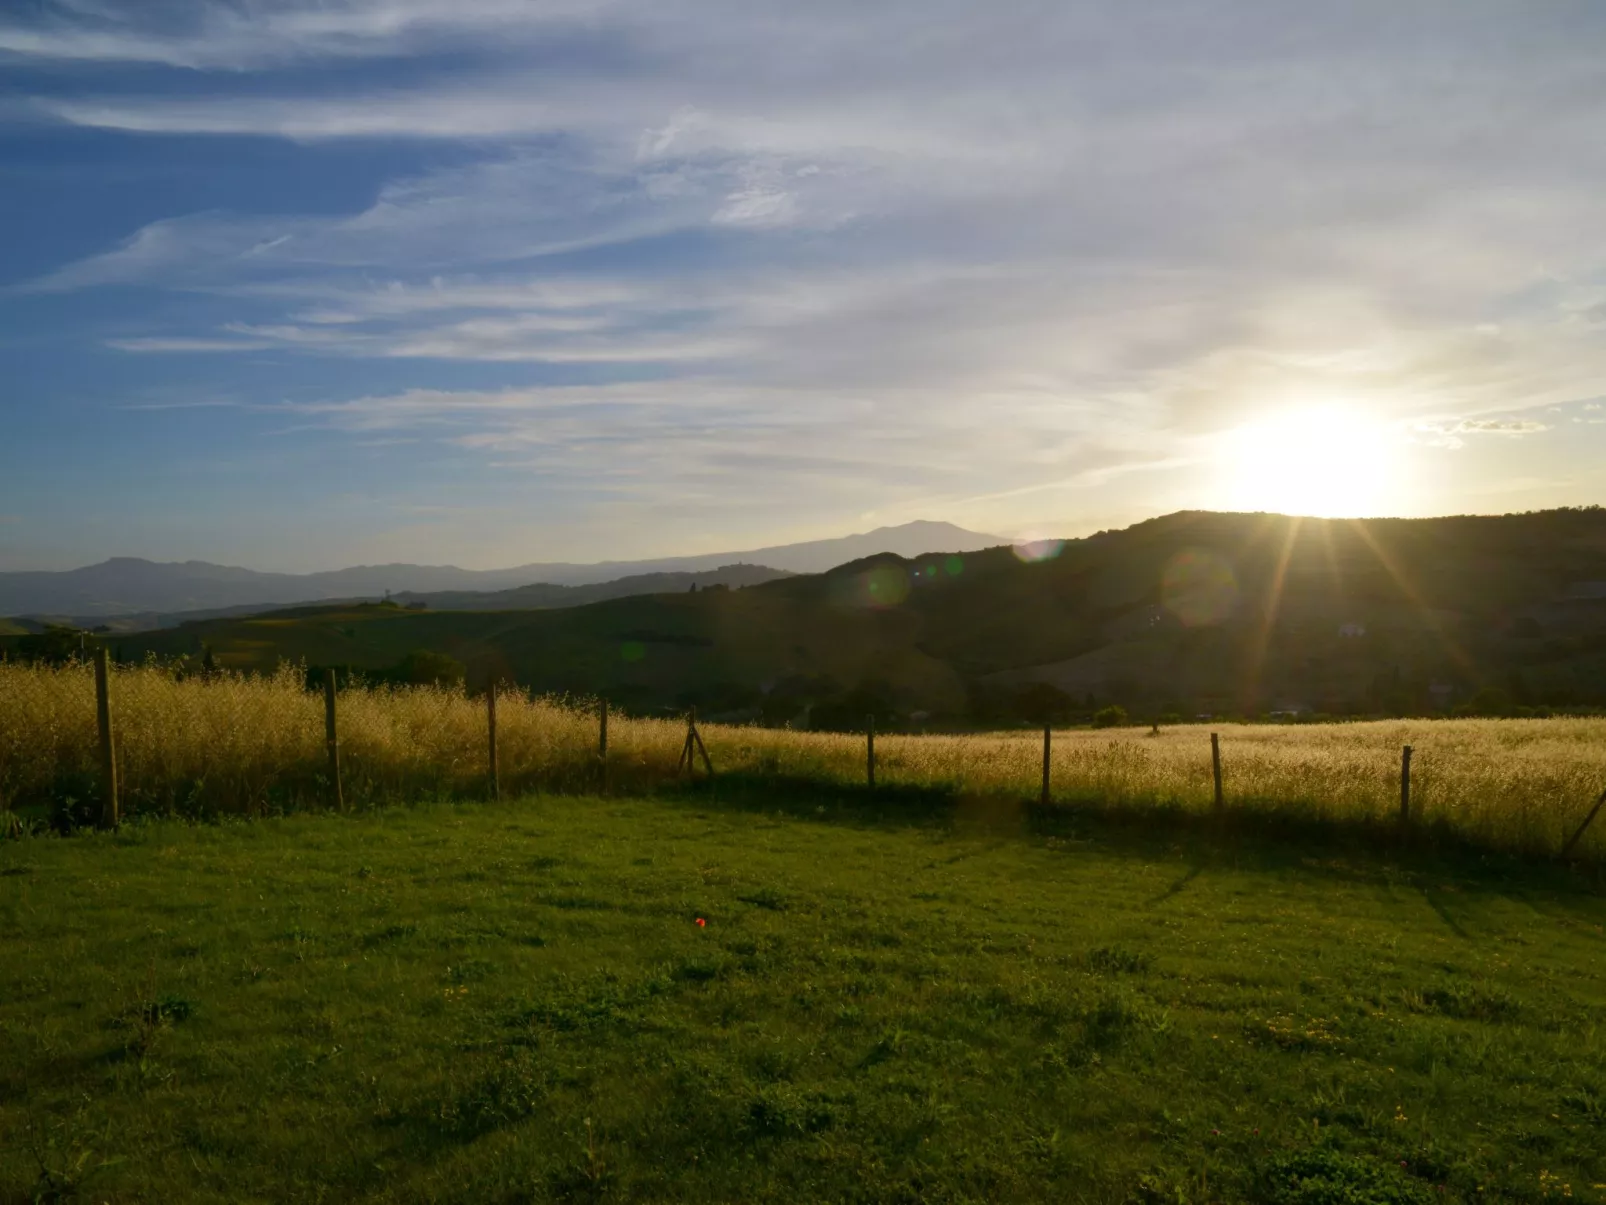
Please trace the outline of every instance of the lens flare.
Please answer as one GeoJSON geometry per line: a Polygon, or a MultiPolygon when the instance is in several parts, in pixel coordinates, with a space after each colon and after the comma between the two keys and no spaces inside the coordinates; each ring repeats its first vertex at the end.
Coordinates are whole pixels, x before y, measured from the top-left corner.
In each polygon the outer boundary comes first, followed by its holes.
{"type": "Polygon", "coordinates": [[[1057,557],[1063,548],[1063,540],[1053,539],[1037,539],[1014,544],[1013,551],[1016,557],[1026,563],[1036,563],[1057,557]]]}
{"type": "Polygon", "coordinates": [[[1161,603],[1187,627],[1211,626],[1223,622],[1233,614],[1239,601],[1239,589],[1232,566],[1221,555],[1205,549],[1189,548],[1174,555],[1161,573],[1161,603]]]}
{"type": "Polygon", "coordinates": [[[901,565],[883,564],[832,583],[832,600],[839,606],[880,609],[896,606],[904,602],[910,593],[911,583],[909,572],[901,565]]]}

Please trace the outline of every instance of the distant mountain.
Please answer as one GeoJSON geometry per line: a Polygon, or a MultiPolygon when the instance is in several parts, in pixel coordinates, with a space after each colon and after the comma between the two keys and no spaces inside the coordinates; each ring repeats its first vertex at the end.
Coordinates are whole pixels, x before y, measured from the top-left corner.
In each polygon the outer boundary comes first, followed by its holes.
{"type": "Polygon", "coordinates": [[[852,536],[744,551],[642,561],[613,561],[594,564],[536,563],[507,569],[479,571],[454,567],[395,564],[356,567],[303,575],[268,573],[202,562],[161,563],[135,558],[114,558],[99,564],[62,572],[0,572],[0,614],[99,617],[232,609],[379,597],[388,591],[395,594],[506,590],[535,586],[588,586],[646,574],[707,572],[738,563],[797,573],[820,572],[844,562],[879,553],[915,556],[931,552],[964,552],[1004,542],[945,523],[919,521],[852,536]]]}
{"type": "MultiPolygon", "coordinates": [[[[516,611],[561,608],[638,595],[688,592],[697,589],[738,589],[793,576],[790,572],[757,565],[735,564],[708,571],[638,574],[586,586],[536,584],[499,591],[404,592],[392,595],[392,601],[405,608],[438,611],[516,611]]],[[[347,607],[371,600],[352,598],[268,607],[253,605],[174,612],[148,612],[106,617],[37,614],[13,620],[0,620],[0,635],[42,631],[53,623],[119,634],[142,632],[214,620],[266,615],[284,619],[304,617],[334,607],[347,607]]]]}

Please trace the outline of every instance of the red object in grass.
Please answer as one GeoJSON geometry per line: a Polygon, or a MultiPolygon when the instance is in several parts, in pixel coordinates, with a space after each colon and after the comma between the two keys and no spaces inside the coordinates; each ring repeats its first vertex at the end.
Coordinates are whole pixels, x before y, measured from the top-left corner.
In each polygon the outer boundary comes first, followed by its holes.
{"type": "Polygon", "coordinates": [[[695,923],[700,927],[705,927],[706,923],[705,919],[701,917],[697,917],[695,923]]]}

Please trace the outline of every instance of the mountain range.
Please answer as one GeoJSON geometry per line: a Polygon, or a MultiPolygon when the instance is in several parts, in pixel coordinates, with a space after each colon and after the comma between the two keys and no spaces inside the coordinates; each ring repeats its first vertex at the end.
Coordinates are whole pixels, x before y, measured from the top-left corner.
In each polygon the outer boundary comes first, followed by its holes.
{"type": "MultiPolygon", "coordinates": [[[[503,591],[538,586],[581,587],[655,574],[698,574],[738,564],[793,573],[818,573],[849,561],[884,552],[912,558],[933,551],[967,551],[1004,543],[1001,539],[940,522],[918,521],[842,537],[740,551],[637,561],[605,561],[592,564],[534,563],[506,569],[485,570],[406,564],[360,566],[308,574],[268,573],[199,561],[166,563],[122,556],[76,570],[0,572],[0,615],[66,617],[86,619],[261,608],[336,600],[371,599],[386,595],[503,591]]],[[[565,605],[551,602],[512,602],[511,606],[565,605]]]]}

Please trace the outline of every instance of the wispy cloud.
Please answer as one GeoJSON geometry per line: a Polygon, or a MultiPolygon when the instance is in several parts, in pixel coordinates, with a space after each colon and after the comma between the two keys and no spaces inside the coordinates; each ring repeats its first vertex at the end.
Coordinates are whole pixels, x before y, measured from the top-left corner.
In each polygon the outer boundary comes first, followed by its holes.
{"type": "Polygon", "coordinates": [[[1465,446],[1464,436],[1501,436],[1512,438],[1541,433],[1551,429],[1549,424],[1534,419],[1490,418],[1462,418],[1449,420],[1429,420],[1418,423],[1415,429],[1435,437],[1429,441],[1432,445],[1455,450],[1465,446]]]}
{"type": "Polygon", "coordinates": [[[192,337],[131,337],[106,340],[107,346],[126,352],[166,354],[183,353],[225,353],[264,350],[277,346],[273,342],[262,340],[192,337]]]}
{"type": "Polygon", "coordinates": [[[1550,429],[1547,424],[1533,420],[1463,419],[1451,426],[1438,428],[1446,433],[1455,434],[1486,434],[1518,436],[1541,432],[1550,429]]]}

